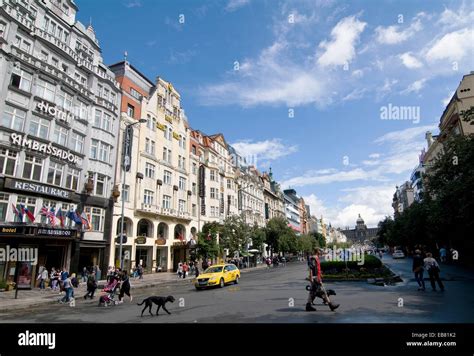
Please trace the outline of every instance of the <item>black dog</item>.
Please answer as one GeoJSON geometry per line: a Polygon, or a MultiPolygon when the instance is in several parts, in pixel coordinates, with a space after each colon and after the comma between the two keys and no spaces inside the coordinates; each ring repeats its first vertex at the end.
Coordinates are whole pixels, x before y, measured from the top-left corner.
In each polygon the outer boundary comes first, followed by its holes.
{"type": "Polygon", "coordinates": [[[167,302],[174,302],[175,298],[172,296],[163,297],[159,296],[152,296],[145,299],[140,303],[137,303],[137,305],[141,305],[145,302],[145,306],[143,309],[141,313],[142,317],[144,312],[147,308],[149,309],[149,313],[153,316],[151,310],[154,302],[158,307],[156,313],[157,317],[159,311],[161,307],[169,314],[171,314],[166,308],[166,306],[165,306],[167,302]]]}
{"type": "MultiPolygon", "coordinates": [[[[326,292],[327,296],[336,295],[336,293],[335,291],[331,289],[327,289],[326,292]]],[[[323,299],[323,291],[321,290],[320,290],[316,292],[316,297],[323,299]]],[[[311,285],[307,285],[306,288],[307,291],[310,291],[312,289],[311,285]]],[[[325,304],[327,303],[323,300],[323,303],[325,304]]]]}

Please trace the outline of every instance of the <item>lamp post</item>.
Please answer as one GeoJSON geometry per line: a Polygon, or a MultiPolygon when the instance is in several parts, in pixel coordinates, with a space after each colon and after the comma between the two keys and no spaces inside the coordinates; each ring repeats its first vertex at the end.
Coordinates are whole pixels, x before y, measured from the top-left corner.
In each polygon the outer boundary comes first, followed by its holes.
{"type": "Polygon", "coordinates": [[[122,167],[122,197],[121,220],[121,228],[119,249],[120,261],[120,269],[123,270],[123,243],[124,225],[125,205],[125,201],[124,197],[125,191],[126,172],[130,170],[131,162],[132,143],[133,131],[133,127],[134,125],[147,122],[147,119],[142,118],[137,121],[131,124],[125,125],[124,136],[123,158],[122,167]]]}

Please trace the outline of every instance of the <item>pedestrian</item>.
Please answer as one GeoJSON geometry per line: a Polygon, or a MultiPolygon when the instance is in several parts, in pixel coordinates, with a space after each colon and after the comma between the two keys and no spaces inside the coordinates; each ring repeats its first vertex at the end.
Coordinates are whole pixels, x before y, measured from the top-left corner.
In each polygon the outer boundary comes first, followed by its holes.
{"type": "Polygon", "coordinates": [[[79,286],[79,280],[77,278],[75,273],[72,273],[71,278],[71,283],[74,288],[78,288],[79,286]]]}
{"type": "Polygon", "coordinates": [[[178,278],[181,278],[183,274],[183,263],[180,261],[178,264],[177,272],[178,278]]]}
{"type": "Polygon", "coordinates": [[[126,271],[123,271],[121,275],[121,278],[122,282],[120,288],[119,299],[119,303],[123,303],[122,298],[123,298],[125,294],[130,297],[130,302],[132,302],[133,298],[130,292],[131,287],[130,284],[129,277],[126,271]]]}
{"type": "Polygon", "coordinates": [[[309,278],[311,284],[308,298],[306,306],[306,311],[316,311],[316,309],[312,306],[315,298],[317,296],[321,297],[328,306],[333,311],[339,307],[339,304],[335,304],[331,302],[322,283],[322,274],[320,264],[320,255],[322,251],[319,249],[314,250],[314,256],[310,257],[309,278]]]}
{"type": "Polygon", "coordinates": [[[52,291],[57,291],[58,289],[58,283],[59,275],[55,268],[56,267],[52,267],[51,273],[50,276],[50,282],[51,280],[50,286],[52,291]]]}
{"type": "Polygon", "coordinates": [[[415,255],[413,256],[413,260],[412,271],[414,272],[415,278],[419,286],[418,291],[423,290],[421,291],[425,291],[425,285],[423,277],[424,271],[424,261],[422,256],[421,255],[421,251],[418,249],[415,250],[415,255]]]}
{"type": "Polygon", "coordinates": [[[143,268],[142,264],[139,264],[138,267],[138,271],[139,279],[143,279],[144,268],[143,268]]]}
{"type": "Polygon", "coordinates": [[[381,261],[383,257],[383,252],[381,248],[379,251],[379,257],[381,261]]]}
{"type": "Polygon", "coordinates": [[[439,251],[440,257],[441,264],[442,263],[446,263],[447,251],[445,247],[446,246],[442,246],[439,251]]]}
{"type": "Polygon", "coordinates": [[[88,272],[86,267],[83,267],[83,269],[81,275],[81,282],[87,282],[87,278],[88,272]]]}
{"type": "Polygon", "coordinates": [[[200,273],[199,268],[197,264],[195,264],[195,275],[196,279],[198,277],[200,273]]]}
{"type": "Polygon", "coordinates": [[[96,270],[95,268],[96,274],[96,278],[98,282],[101,278],[101,271],[98,265],[96,265],[96,270]]]}
{"type": "Polygon", "coordinates": [[[41,271],[39,274],[38,278],[40,282],[39,287],[41,290],[45,290],[45,283],[48,278],[49,274],[47,268],[42,266],[41,271]]]}
{"type": "Polygon", "coordinates": [[[63,274],[63,275],[65,279],[63,281],[63,288],[65,292],[64,298],[60,299],[60,303],[67,303],[71,301],[71,298],[73,298],[73,287],[71,283],[71,279],[69,277],[68,272],[64,271],[63,274]]]}
{"type": "Polygon", "coordinates": [[[189,267],[185,261],[182,266],[183,272],[183,279],[185,279],[188,271],[189,269],[189,267]]]}
{"type": "Polygon", "coordinates": [[[84,296],[84,299],[87,299],[87,297],[90,297],[90,299],[93,299],[95,291],[96,291],[97,287],[97,282],[95,278],[95,273],[93,272],[89,274],[87,280],[87,292],[84,296]]]}
{"type": "Polygon", "coordinates": [[[437,282],[441,291],[445,290],[444,286],[441,280],[439,275],[440,271],[439,265],[435,259],[433,258],[431,253],[427,253],[425,258],[424,261],[424,266],[425,268],[428,272],[430,279],[430,281],[433,291],[436,291],[436,286],[435,281],[437,282]]]}

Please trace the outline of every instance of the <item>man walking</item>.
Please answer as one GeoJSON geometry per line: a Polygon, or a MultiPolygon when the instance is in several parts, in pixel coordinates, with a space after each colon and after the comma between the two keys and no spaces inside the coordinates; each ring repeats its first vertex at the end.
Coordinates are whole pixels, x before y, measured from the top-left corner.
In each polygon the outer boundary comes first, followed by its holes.
{"type": "Polygon", "coordinates": [[[424,263],[423,258],[421,255],[421,251],[418,249],[415,250],[415,255],[413,256],[413,260],[412,271],[414,272],[415,278],[419,286],[418,291],[423,290],[421,291],[425,291],[425,285],[423,277],[424,271],[424,263]]]}
{"type": "Polygon", "coordinates": [[[312,305],[316,296],[321,297],[328,306],[333,311],[339,307],[339,304],[333,304],[330,300],[322,283],[322,276],[320,264],[320,255],[321,251],[319,248],[314,251],[315,255],[310,258],[309,269],[309,279],[311,283],[311,286],[306,306],[306,311],[317,311],[312,305]]]}

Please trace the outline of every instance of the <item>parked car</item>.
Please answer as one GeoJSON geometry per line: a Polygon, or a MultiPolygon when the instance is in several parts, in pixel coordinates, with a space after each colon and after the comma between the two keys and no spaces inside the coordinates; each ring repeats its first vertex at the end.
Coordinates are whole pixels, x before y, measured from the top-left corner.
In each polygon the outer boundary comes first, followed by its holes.
{"type": "Polygon", "coordinates": [[[403,251],[399,250],[395,250],[393,254],[392,253],[392,258],[396,259],[401,258],[405,258],[405,253],[404,255],[403,251]]]}
{"type": "Polygon", "coordinates": [[[207,269],[194,280],[194,284],[196,289],[198,290],[214,286],[218,286],[222,288],[227,284],[230,283],[238,284],[240,277],[240,270],[233,264],[221,264],[212,266],[207,269]]]}

